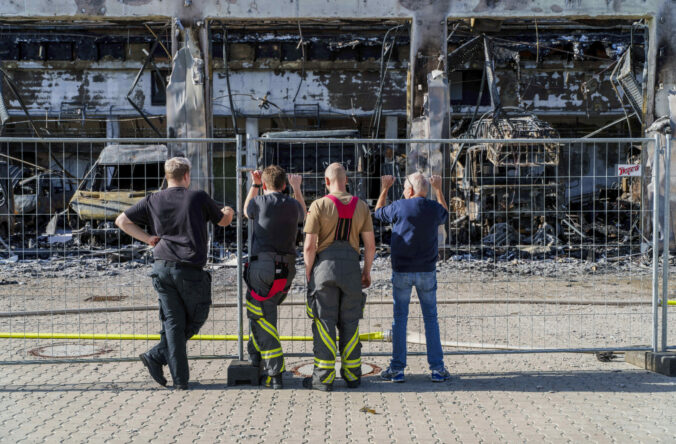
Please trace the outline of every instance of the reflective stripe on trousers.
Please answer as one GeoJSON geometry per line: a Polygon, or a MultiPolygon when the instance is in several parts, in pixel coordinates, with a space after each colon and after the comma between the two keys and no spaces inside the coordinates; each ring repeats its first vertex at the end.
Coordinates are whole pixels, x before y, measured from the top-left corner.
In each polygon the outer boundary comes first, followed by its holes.
{"type": "Polygon", "coordinates": [[[359,320],[362,316],[361,272],[359,262],[359,256],[348,242],[336,241],[318,255],[312,273],[307,298],[306,312],[312,319],[314,358],[313,384],[333,384],[336,375],[335,363],[338,350],[341,356],[341,376],[348,382],[358,381],[361,376],[361,344],[359,338],[359,320]],[[341,338],[337,347],[336,328],[341,338]]]}
{"type": "MultiPolygon", "coordinates": [[[[262,301],[255,300],[247,290],[246,303],[247,316],[250,322],[250,338],[247,346],[249,355],[260,357],[261,375],[275,376],[285,371],[285,365],[282,347],[277,328],[277,307],[284,301],[295,274],[295,269],[292,264],[289,268],[288,282],[284,290],[269,299],[262,301]]],[[[259,294],[268,294],[275,277],[275,261],[262,258],[249,264],[246,282],[249,289],[253,289],[259,294]]]]}

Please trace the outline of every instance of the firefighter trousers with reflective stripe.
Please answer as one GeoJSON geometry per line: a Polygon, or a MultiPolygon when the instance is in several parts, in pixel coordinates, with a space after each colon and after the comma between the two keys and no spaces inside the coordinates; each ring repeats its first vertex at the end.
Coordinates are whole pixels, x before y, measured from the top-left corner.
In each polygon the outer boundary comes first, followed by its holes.
{"type": "Polygon", "coordinates": [[[363,298],[361,290],[361,274],[358,254],[347,242],[337,241],[318,255],[313,268],[308,292],[307,313],[312,319],[314,359],[313,385],[331,385],[336,377],[335,364],[337,353],[341,355],[341,377],[348,382],[360,381],[361,375],[361,344],[359,340],[359,321],[363,313],[363,298]],[[340,344],[336,344],[336,328],[339,334],[340,344]]]}
{"type": "MultiPolygon", "coordinates": [[[[286,296],[295,274],[295,269],[292,263],[289,267],[288,279],[284,290],[264,301],[258,301],[252,297],[250,291],[247,291],[245,304],[247,316],[250,324],[250,338],[247,346],[248,352],[254,362],[260,362],[260,375],[274,376],[282,373],[285,369],[284,357],[277,327],[277,315],[278,305],[282,303],[286,296]]],[[[273,259],[259,258],[248,265],[246,282],[249,289],[253,289],[258,295],[267,296],[275,278],[275,263],[273,259]]]]}
{"type": "Polygon", "coordinates": [[[168,266],[161,261],[155,261],[151,274],[153,285],[158,294],[162,326],[160,342],[146,353],[154,360],[161,365],[168,365],[175,386],[188,384],[189,378],[189,368],[187,356],[186,343],[193,335],[197,334],[206,321],[210,310],[211,302],[211,276],[208,271],[178,266],[168,266]]]}

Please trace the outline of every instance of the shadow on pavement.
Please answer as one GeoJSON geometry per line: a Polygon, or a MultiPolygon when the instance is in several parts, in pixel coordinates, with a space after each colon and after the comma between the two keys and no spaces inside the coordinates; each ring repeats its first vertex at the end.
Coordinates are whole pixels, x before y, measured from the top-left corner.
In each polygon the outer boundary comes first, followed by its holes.
{"type": "Polygon", "coordinates": [[[406,383],[394,383],[382,380],[376,375],[364,378],[365,382],[360,389],[369,392],[392,392],[479,391],[549,392],[614,392],[639,393],[676,392],[676,380],[659,374],[636,370],[609,370],[597,371],[590,370],[586,371],[549,371],[454,374],[449,381],[442,383],[432,383],[428,376],[423,374],[406,375],[406,383]]]}
{"type": "MultiPolygon", "coordinates": [[[[378,375],[364,376],[362,385],[356,389],[348,389],[342,380],[335,380],[334,391],[361,392],[402,392],[406,393],[458,391],[469,392],[478,391],[549,392],[598,392],[653,393],[676,392],[676,379],[640,370],[605,370],[603,371],[568,371],[564,372],[550,371],[487,373],[470,373],[456,374],[446,383],[432,383],[426,374],[407,374],[405,383],[397,384],[381,380],[378,375]]],[[[145,381],[132,381],[61,384],[10,384],[0,385],[0,392],[42,392],[97,391],[106,392],[172,390],[145,381]]],[[[191,382],[191,391],[270,390],[259,387],[246,385],[228,387],[225,379],[204,379],[197,382],[191,382]]],[[[285,390],[298,390],[309,391],[301,386],[302,377],[284,377],[285,390]]]]}

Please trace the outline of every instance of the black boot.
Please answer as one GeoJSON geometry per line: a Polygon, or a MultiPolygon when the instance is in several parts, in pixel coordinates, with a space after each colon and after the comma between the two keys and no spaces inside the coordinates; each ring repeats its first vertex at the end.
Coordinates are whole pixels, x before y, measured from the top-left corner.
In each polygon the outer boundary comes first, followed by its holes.
{"type": "Polygon", "coordinates": [[[262,376],[260,382],[261,380],[261,385],[262,385],[269,388],[278,389],[282,389],[283,387],[282,376],[280,373],[280,375],[270,376],[262,376]]]}
{"type": "Polygon", "coordinates": [[[138,356],[141,360],[146,368],[147,368],[150,375],[156,382],[162,386],[166,386],[167,381],[163,374],[163,370],[162,365],[158,363],[151,357],[144,353],[138,356]]]}
{"type": "Polygon", "coordinates": [[[304,388],[312,389],[317,390],[324,391],[328,392],[333,390],[333,385],[331,384],[322,384],[314,385],[312,381],[314,379],[311,377],[307,377],[303,379],[302,384],[304,388]]]}
{"type": "Polygon", "coordinates": [[[350,388],[357,388],[360,386],[361,380],[352,381],[348,381],[346,380],[347,387],[350,388]]]}

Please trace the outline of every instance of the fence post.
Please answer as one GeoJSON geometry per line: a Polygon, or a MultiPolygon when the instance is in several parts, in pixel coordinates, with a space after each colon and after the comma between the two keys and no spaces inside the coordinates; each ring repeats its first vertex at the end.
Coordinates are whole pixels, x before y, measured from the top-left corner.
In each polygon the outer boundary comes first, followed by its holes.
{"type": "Polygon", "coordinates": [[[671,229],[670,216],[670,168],[671,146],[671,135],[666,133],[665,142],[665,170],[664,174],[665,180],[664,203],[663,242],[663,252],[662,271],[663,275],[662,294],[662,318],[661,351],[665,352],[667,349],[667,312],[669,296],[668,291],[669,265],[669,253],[671,229]]]}
{"type": "Polygon", "coordinates": [[[659,321],[658,317],[659,297],[659,201],[659,168],[660,146],[660,137],[658,133],[654,139],[654,155],[652,169],[653,195],[652,221],[653,223],[652,231],[653,239],[653,254],[652,299],[652,351],[658,352],[658,333],[659,321]]]}
{"type": "Polygon", "coordinates": [[[243,252],[243,245],[242,226],[243,222],[242,213],[243,215],[242,188],[243,184],[242,177],[242,147],[243,139],[242,135],[236,135],[236,188],[236,194],[237,240],[237,298],[238,352],[238,360],[244,360],[243,347],[243,312],[242,308],[243,288],[243,266],[242,262],[243,252]]]}

